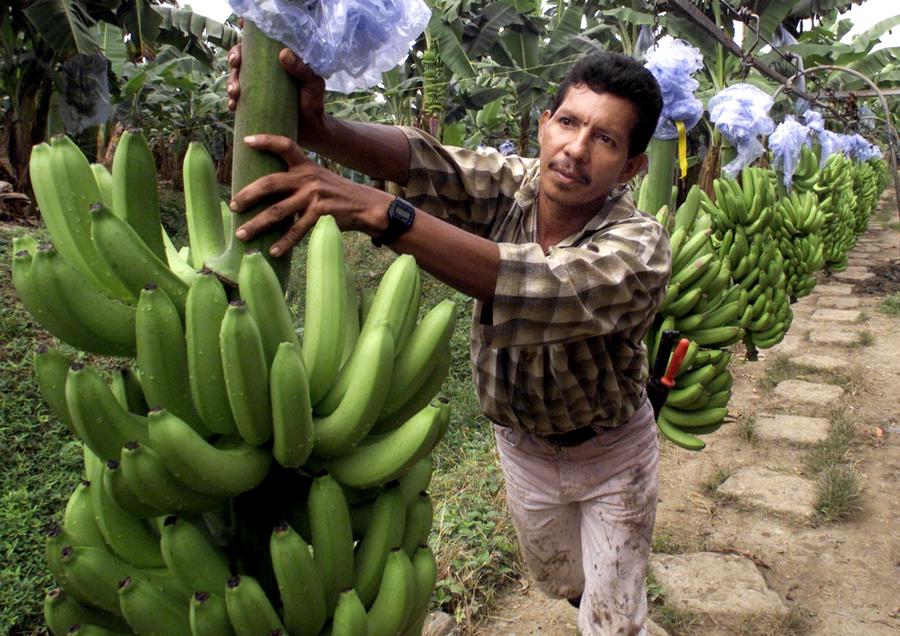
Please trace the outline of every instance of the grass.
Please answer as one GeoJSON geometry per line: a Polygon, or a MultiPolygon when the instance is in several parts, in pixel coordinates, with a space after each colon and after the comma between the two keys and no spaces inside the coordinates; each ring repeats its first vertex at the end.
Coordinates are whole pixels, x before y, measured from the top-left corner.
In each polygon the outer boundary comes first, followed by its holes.
{"type": "Polygon", "coordinates": [[[836,522],[850,519],[860,512],[862,504],[862,491],[858,475],[852,464],[850,455],[858,434],[857,425],[842,411],[837,411],[831,415],[831,424],[828,437],[812,448],[807,455],[806,463],[811,472],[817,476],[817,487],[816,518],[823,522],[836,522]]]}
{"type": "MultiPolygon", "coordinates": [[[[43,557],[45,529],[60,521],[65,502],[81,476],[81,448],[45,404],[34,383],[30,359],[39,342],[53,343],[52,338],[37,328],[18,301],[10,284],[9,259],[12,236],[25,231],[21,228],[0,225],[0,389],[0,538],[4,550],[0,576],[0,634],[43,634],[42,604],[44,593],[54,585],[43,557]]],[[[458,312],[456,329],[451,340],[455,361],[441,391],[453,404],[452,424],[435,453],[435,472],[430,491],[435,504],[433,532],[431,538],[440,570],[434,598],[439,608],[455,616],[464,632],[474,625],[504,587],[521,573],[515,536],[507,514],[501,472],[495,456],[492,429],[480,411],[474,391],[468,359],[469,328],[473,302],[423,273],[419,316],[445,298],[456,300],[458,312]]],[[[346,234],[345,243],[349,268],[355,273],[357,289],[374,290],[395,255],[388,250],[375,250],[364,235],[346,234]]],[[[288,298],[298,325],[303,322],[305,242],[294,251],[288,298]]],[[[114,360],[89,357],[88,361],[105,369],[115,365],[114,360]]],[[[183,228],[172,227],[176,247],[186,240],[183,228]]],[[[38,230],[40,240],[46,240],[46,234],[38,230]]]]}
{"type": "Polygon", "coordinates": [[[882,313],[892,317],[900,317],[900,292],[896,292],[882,299],[879,305],[878,310],[882,313]]]}
{"type": "Polygon", "coordinates": [[[668,529],[656,525],[651,542],[651,551],[656,554],[678,554],[685,551],[685,545],[668,529]]]}
{"type": "Polygon", "coordinates": [[[702,493],[708,497],[716,499],[724,498],[724,495],[717,490],[731,475],[733,471],[730,467],[716,466],[712,474],[703,481],[700,486],[702,493]]]}
{"type": "MultiPolygon", "coordinates": [[[[757,382],[767,396],[771,396],[776,386],[783,381],[801,376],[812,381],[841,386],[850,393],[855,395],[865,388],[868,376],[867,371],[861,366],[857,365],[847,366],[838,371],[828,370],[797,363],[788,354],[777,354],[766,367],[763,375],[757,382]]],[[[752,427],[755,422],[746,422],[742,420],[740,433],[745,440],[752,443],[753,430],[745,430],[745,427],[752,427]]]]}
{"type": "Polygon", "coordinates": [[[780,382],[793,378],[797,373],[797,366],[787,354],[779,353],[766,365],[763,376],[758,381],[759,385],[767,396],[771,396],[775,388],[780,382]]]}
{"type": "Polygon", "coordinates": [[[741,417],[738,422],[738,434],[745,442],[751,445],[755,445],[758,441],[758,436],[756,430],[756,415],[751,415],[747,417],[741,417]]]}
{"type": "Polygon", "coordinates": [[[857,346],[864,347],[870,346],[874,344],[875,338],[874,334],[868,330],[864,330],[859,333],[858,337],[857,346]]]}
{"type": "Polygon", "coordinates": [[[767,614],[748,616],[740,624],[735,627],[734,636],[797,636],[807,633],[811,625],[810,614],[796,606],[791,606],[786,614],[780,615],[771,615],[767,614]]]}
{"type": "Polygon", "coordinates": [[[693,612],[674,606],[667,601],[665,591],[655,578],[652,572],[648,572],[645,582],[647,594],[650,618],[671,636],[689,636],[700,618],[693,612]]]}

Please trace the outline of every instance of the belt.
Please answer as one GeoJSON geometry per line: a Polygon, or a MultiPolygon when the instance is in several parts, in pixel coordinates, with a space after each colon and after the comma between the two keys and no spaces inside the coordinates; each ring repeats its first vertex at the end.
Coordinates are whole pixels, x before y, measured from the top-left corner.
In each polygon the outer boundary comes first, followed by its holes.
{"type": "Polygon", "coordinates": [[[566,447],[577,446],[597,436],[599,431],[593,427],[589,426],[576,429],[563,433],[552,434],[542,437],[547,441],[553,444],[566,447]]]}

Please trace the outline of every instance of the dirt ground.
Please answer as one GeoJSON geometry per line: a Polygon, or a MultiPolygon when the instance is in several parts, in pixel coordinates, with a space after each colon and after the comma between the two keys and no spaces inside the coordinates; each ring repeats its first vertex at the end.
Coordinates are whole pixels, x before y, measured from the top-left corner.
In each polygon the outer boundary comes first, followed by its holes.
{"type": "MultiPolygon", "coordinates": [[[[854,286],[851,296],[858,299],[863,318],[851,325],[818,324],[812,317],[819,294],[815,292],[795,305],[795,320],[786,342],[772,350],[760,352],[758,361],[746,361],[739,345],[733,351],[734,394],[729,407],[729,424],[707,438],[707,448],[698,453],[686,451],[664,442],[655,544],[669,552],[685,553],[707,551],[742,555],[754,561],[769,587],[779,595],[799,622],[774,628],[749,616],[741,629],[720,627],[713,618],[700,616],[690,627],[676,631],[683,634],[804,634],[836,636],[884,636],[900,634],[900,396],[900,318],[880,313],[877,307],[885,295],[900,290],[900,232],[887,224],[898,219],[893,188],[888,188],[868,230],[851,253],[851,265],[864,266],[877,278],[854,286]],[[805,462],[810,449],[768,442],[750,443],[742,436],[740,422],[761,412],[830,417],[835,407],[798,406],[767,391],[761,383],[779,352],[792,356],[814,354],[840,358],[847,364],[841,373],[849,379],[841,406],[858,430],[848,458],[862,482],[862,511],[848,521],[826,523],[775,515],[747,505],[706,494],[711,478],[754,464],[813,479],[805,462]],[[870,333],[869,346],[816,345],[812,334],[825,328],[870,333]],[[884,214],[885,223],[874,222],[884,214]]],[[[501,598],[494,613],[475,632],[484,636],[537,634],[557,636],[575,634],[575,611],[564,602],[550,599],[523,581],[501,598]]],[[[820,284],[850,282],[822,276],[820,284]]]]}

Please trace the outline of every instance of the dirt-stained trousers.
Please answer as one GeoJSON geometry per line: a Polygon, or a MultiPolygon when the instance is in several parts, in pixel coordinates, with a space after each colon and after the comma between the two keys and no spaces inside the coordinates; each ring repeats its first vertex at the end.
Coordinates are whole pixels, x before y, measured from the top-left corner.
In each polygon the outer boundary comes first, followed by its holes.
{"type": "Polygon", "coordinates": [[[495,425],[495,437],[505,478],[509,509],[529,575],[546,594],[564,598],[581,598],[577,627],[584,636],[645,636],[647,607],[644,583],[656,511],[658,488],[659,443],[651,406],[647,400],[626,425],[613,429],[603,429],[597,436],[575,447],[558,446],[534,435],[495,425]]]}

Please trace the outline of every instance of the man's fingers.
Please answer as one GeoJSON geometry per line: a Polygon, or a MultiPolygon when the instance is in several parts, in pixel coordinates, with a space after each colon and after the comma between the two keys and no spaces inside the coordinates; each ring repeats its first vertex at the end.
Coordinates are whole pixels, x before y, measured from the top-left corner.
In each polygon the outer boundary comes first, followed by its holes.
{"type": "MultiPolygon", "coordinates": [[[[236,232],[236,237],[243,241],[251,239],[290,218],[298,211],[302,210],[300,196],[296,195],[272,205],[261,211],[254,217],[239,227],[236,232]]],[[[302,223],[300,229],[293,232],[302,231],[302,223]]],[[[299,237],[302,238],[302,232],[299,237]]]]}
{"type": "Polygon", "coordinates": [[[317,219],[311,215],[301,215],[277,242],[270,247],[270,254],[276,257],[280,256],[299,243],[312,227],[317,219]]]}
{"type": "Polygon", "coordinates": [[[296,180],[288,172],[278,172],[264,176],[249,184],[235,194],[229,204],[230,209],[237,213],[243,212],[256,205],[265,199],[274,196],[295,191],[297,186],[296,180]]]}
{"type": "Polygon", "coordinates": [[[241,63],[241,44],[239,43],[230,48],[227,56],[227,60],[230,67],[235,68],[239,68],[241,63]]]}
{"type": "Polygon", "coordinates": [[[284,160],[287,165],[288,169],[307,163],[308,161],[303,151],[297,143],[288,137],[279,135],[261,134],[246,136],[243,140],[246,145],[255,150],[263,152],[269,152],[278,155],[284,160]]]}

